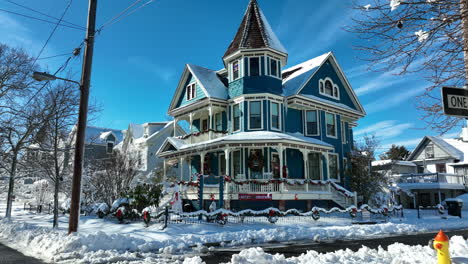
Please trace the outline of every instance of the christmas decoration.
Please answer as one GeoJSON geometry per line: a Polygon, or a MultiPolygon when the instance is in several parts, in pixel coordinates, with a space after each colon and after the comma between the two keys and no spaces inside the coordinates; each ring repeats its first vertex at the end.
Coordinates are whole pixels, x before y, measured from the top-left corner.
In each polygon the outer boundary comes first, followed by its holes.
{"type": "Polygon", "coordinates": [[[262,153],[259,151],[255,150],[251,152],[251,153],[248,160],[248,165],[251,171],[256,172],[261,172],[263,171],[264,161],[262,153]]]}

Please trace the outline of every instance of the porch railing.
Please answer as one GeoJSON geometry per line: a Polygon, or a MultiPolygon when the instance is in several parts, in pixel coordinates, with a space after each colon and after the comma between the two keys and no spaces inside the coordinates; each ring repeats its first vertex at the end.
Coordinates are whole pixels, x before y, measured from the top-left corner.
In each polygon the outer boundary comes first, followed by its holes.
{"type": "Polygon", "coordinates": [[[422,174],[408,174],[394,175],[394,179],[396,183],[440,183],[457,184],[466,185],[465,178],[463,175],[450,174],[446,173],[426,173],[422,174]]]}

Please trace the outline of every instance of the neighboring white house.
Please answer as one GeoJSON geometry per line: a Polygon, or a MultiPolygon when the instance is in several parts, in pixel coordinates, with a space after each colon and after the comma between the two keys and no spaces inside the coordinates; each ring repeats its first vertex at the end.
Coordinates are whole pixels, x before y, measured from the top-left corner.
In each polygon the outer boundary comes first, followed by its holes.
{"type": "MultiPolygon", "coordinates": [[[[153,177],[157,175],[159,169],[162,169],[163,165],[162,160],[156,154],[159,149],[166,139],[174,135],[174,128],[176,129],[177,134],[184,134],[185,132],[179,125],[174,126],[173,121],[167,122],[156,122],[140,124],[129,124],[128,129],[124,131],[124,139],[120,144],[116,145],[115,149],[127,155],[132,155],[138,159],[138,171],[139,169],[138,181],[143,182],[151,182],[153,177]]],[[[176,173],[180,170],[174,169],[172,173],[176,173]]],[[[188,166],[186,169],[188,174],[188,166]]]]}
{"type": "Polygon", "coordinates": [[[448,139],[440,137],[429,136],[425,136],[410,155],[406,161],[376,161],[372,163],[373,169],[384,173],[388,176],[395,190],[401,190],[399,197],[401,203],[406,207],[414,208],[415,205],[426,206],[434,206],[448,198],[453,198],[468,191],[468,128],[463,128],[462,132],[459,138],[448,139]]]}

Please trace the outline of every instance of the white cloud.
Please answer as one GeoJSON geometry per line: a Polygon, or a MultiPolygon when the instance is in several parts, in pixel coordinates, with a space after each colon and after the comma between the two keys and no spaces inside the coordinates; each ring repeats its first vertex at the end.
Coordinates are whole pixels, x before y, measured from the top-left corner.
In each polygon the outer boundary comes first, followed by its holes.
{"type": "Polygon", "coordinates": [[[135,67],[137,67],[145,71],[153,74],[159,78],[165,81],[169,80],[175,76],[175,72],[174,70],[167,67],[161,66],[144,57],[140,56],[130,56],[128,59],[128,63],[135,67]]]}
{"type": "Polygon", "coordinates": [[[370,103],[365,105],[364,108],[368,114],[377,112],[391,108],[396,106],[405,101],[415,97],[420,94],[425,90],[425,86],[422,87],[412,88],[408,85],[409,87],[407,91],[403,92],[399,92],[395,95],[388,95],[380,97],[376,100],[370,103]]]}
{"type": "Polygon", "coordinates": [[[390,143],[383,144],[381,147],[381,149],[388,149],[393,145],[401,146],[405,146],[407,149],[411,149],[417,146],[422,139],[424,137],[417,137],[419,138],[414,138],[403,140],[397,141],[393,141],[390,143]]]}
{"type": "Polygon", "coordinates": [[[399,136],[405,132],[405,131],[414,127],[414,124],[410,123],[404,123],[398,124],[398,120],[385,120],[355,131],[354,134],[355,138],[359,141],[363,136],[368,135],[374,135],[380,141],[385,141],[392,138],[399,136]]]}

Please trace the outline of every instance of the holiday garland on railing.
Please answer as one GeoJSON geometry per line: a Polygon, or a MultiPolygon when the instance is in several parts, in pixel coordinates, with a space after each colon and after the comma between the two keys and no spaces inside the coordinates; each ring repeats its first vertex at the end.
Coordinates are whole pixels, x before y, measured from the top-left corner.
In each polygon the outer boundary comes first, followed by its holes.
{"type": "Polygon", "coordinates": [[[210,132],[226,134],[228,133],[228,131],[220,130],[209,129],[205,130],[188,134],[183,136],[176,137],[176,138],[184,140],[190,138],[191,136],[195,136],[196,137],[210,132]]]}
{"type": "MultiPolygon", "coordinates": [[[[224,176],[224,180],[228,183],[232,183],[238,185],[243,185],[252,183],[258,185],[265,186],[271,184],[279,184],[284,183],[290,186],[299,185],[301,186],[306,184],[317,185],[323,186],[329,184],[336,190],[348,198],[354,197],[354,194],[348,191],[339,185],[334,182],[329,180],[325,181],[306,179],[281,179],[259,180],[247,180],[237,181],[228,176],[224,176]]],[[[199,183],[196,181],[180,181],[171,185],[173,188],[175,184],[180,185],[195,187],[199,187],[199,183]]],[[[202,174],[194,174],[194,176],[200,177],[202,174]]],[[[211,176],[218,179],[223,176],[211,176]]],[[[208,175],[203,175],[205,178],[210,176],[208,175]]]]}
{"type": "MultiPolygon", "coordinates": [[[[359,212],[365,210],[373,214],[381,214],[388,217],[388,213],[403,210],[401,205],[394,206],[389,208],[384,206],[384,207],[374,209],[366,204],[359,208],[352,206],[345,209],[342,209],[335,207],[328,210],[320,207],[313,207],[309,212],[302,212],[296,209],[290,209],[286,211],[282,211],[276,208],[271,207],[266,209],[257,211],[248,209],[236,212],[224,209],[220,209],[210,212],[203,210],[188,213],[178,212],[170,210],[170,213],[182,217],[198,217],[202,216],[211,219],[217,216],[223,216],[219,218],[225,220],[227,216],[237,217],[252,216],[266,216],[270,222],[273,223],[277,221],[278,217],[284,217],[289,215],[298,216],[309,216],[316,220],[320,219],[320,213],[329,214],[338,212],[341,213],[349,213],[352,218],[355,218],[359,212]]],[[[156,219],[161,217],[165,213],[161,211],[155,215],[156,219]]]]}

